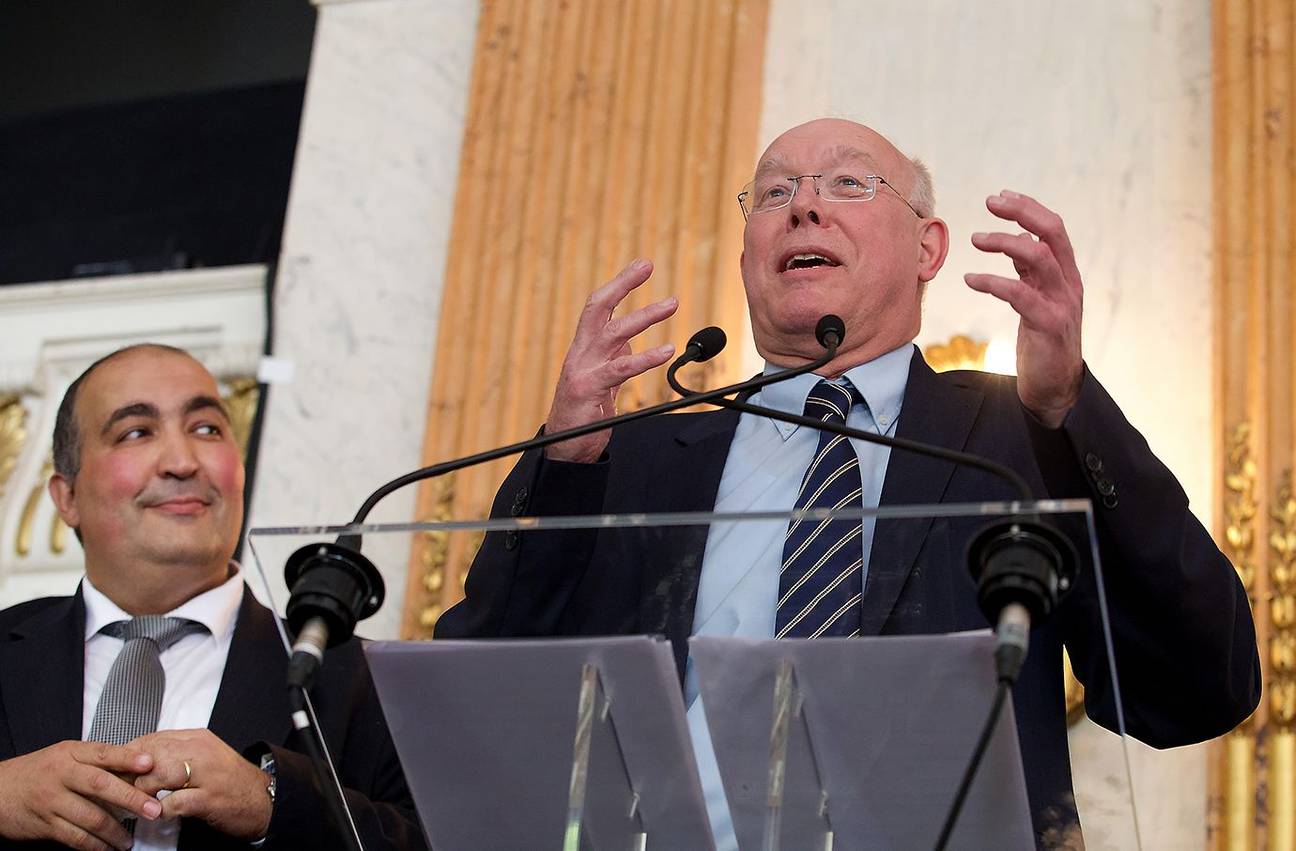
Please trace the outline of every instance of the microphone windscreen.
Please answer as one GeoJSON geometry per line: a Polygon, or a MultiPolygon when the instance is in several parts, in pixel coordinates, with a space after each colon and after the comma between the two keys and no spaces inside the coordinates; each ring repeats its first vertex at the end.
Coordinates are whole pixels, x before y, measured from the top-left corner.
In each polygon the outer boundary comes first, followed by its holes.
{"type": "Polygon", "coordinates": [[[727,338],[725,332],[717,326],[709,326],[695,333],[688,342],[688,348],[694,348],[699,352],[696,361],[701,362],[709,360],[721,352],[727,344],[727,338]]]}
{"type": "Polygon", "coordinates": [[[845,333],[844,321],[839,316],[828,314],[820,318],[815,330],[815,336],[821,346],[829,348],[828,334],[832,334],[836,336],[835,345],[839,346],[844,341],[845,333]]]}

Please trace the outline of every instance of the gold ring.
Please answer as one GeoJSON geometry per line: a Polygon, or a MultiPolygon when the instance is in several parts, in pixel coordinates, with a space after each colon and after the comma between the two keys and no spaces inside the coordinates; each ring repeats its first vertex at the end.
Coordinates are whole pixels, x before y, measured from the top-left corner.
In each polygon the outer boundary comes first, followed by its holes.
{"type": "Polygon", "coordinates": [[[187,789],[190,785],[192,777],[192,770],[190,762],[186,760],[182,762],[185,772],[185,780],[180,789],[187,789]]]}

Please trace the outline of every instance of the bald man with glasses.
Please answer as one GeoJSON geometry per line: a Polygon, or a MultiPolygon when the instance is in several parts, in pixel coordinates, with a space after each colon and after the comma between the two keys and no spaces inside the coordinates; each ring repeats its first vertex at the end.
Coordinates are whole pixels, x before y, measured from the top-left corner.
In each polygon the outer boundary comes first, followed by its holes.
{"type": "MultiPolygon", "coordinates": [[[[1086,367],[1081,354],[1082,280],[1061,217],[1031,198],[1008,190],[987,198],[986,207],[1015,231],[972,235],[975,248],[1011,258],[1018,277],[968,273],[966,285],[1007,302],[1020,317],[1017,378],[970,372],[934,373],[916,348],[924,289],[947,259],[949,229],[935,214],[931,175],[878,133],[854,122],[825,118],[792,128],[771,143],[739,198],[745,222],[741,268],[756,347],[768,372],[805,365],[822,355],[813,328],[825,313],[843,317],[847,331],[834,359],[817,373],[767,386],[750,401],[797,414],[832,416],[852,427],[984,456],[1015,469],[1040,497],[1093,500],[1128,732],[1157,748],[1184,745],[1220,735],[1247,717],[1260,700],[1260,669],[1249,605],[1236,573],[1191,513],[1183,490],[1086,367]]],[[[962,555],[977,526],[950,518],[928,522],[921,536],[896,522],[865,521],[808,535],[796,524],[731,524],[665,533],[655,547],[623,545],[614,534],[488,535],[470,572],[464,601],[441,616],[438,637],[665,633],[674,646],[714,831],[721,849],[736,847],[686,648],[690,635],[735,635],[753,638],[923,634],[986,628],[962,555]],[[801,569],[807,551],[817,554],[814,568],[801,569]]],[[[681,511],[782,511],[812,507],[866,507],[1017,499],[1017,494],[982,472],[869,443],[832,441],[811,430],[724,410],[646,419],[525,454],[504,483],[493,509],[498,515],[681,511]],[[834,496],[830,505],[810,500],[807,491],[834,496]]],[[[1034,828],[1041,848],[1079,840],[1079,823],[1071,787],[1061,656],[1064,644],[1087,691],[1086,711],[1102,725],[1117,726],[1093,573],[1089,568],[1049,622],[1038,628],[1013,698],[1034,828]]],[[[625,297],[649,278],[653,266],[640,259],[590,296],[563,365],[545,428],[552,433],[613,415],[620,384],[670,360],[670,345],[633,353],[630,340],[676,311],[673,297],[612,318],[625,297]]]]}

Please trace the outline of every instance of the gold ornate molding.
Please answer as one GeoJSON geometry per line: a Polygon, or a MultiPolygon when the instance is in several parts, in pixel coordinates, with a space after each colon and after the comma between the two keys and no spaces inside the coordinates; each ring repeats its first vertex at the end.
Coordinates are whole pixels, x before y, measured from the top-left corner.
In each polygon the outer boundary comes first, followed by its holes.
{"type": "Polygon", "coordinates": [[[1272,632],[1270,639],[1271,680],[1269,686],[1270,720],[1283,731],[1291,732],[1296,725],[1296,501],[1292,492],[1292,470],[1284,471],[1271,512],[1272,525],[1269,541],[1272,551],[1270,612],[1272,632]]]}
{"type": "Polygon", "coordinates": [[[25,426],[28,413],[17,395],[0,396],[0,496],[3,495],[6,483],[13,472],[27,435],[25,426]]]}
{"type": "MultiPolygon", "coordinates": [[[[419,532],[415,542],[415,555],[420,573],[419,579],[417,609],[417,626],[411,638],[430,638],[435,624],[446,607],[461,596],[469,565],[484,537],[482,532],[452,534],[445,529],[419,532]]],[[[421,522],[443,522],[451,520],[456,493],[454,474],[433,480],[432,486],[435,499],[429,511],[420,517],[421,522]]]]}
{"type": "Polygon", "coordinates": [[[941,372],[959,369],[970,369],[979,370],[984,369],[986,352],[990,341],[977,341],[965,335],[955,335],[947,343],[929,345],[923,352],[924,358],[934,371],[941,372]]]}
{"type": "Polygon", "coordinates": [[[1224,478],[1225,495],[1223,508],[1226,524],[1224,533],[1226,553],[1238,574],[1254,607],[1255,564],[1253,559],[1254,537],[1254,523],[1258,506],[1255,494],[1257,475],[1257,466],[1252,455],[1251,445],[1252,425],[1243,420],[1230,432],[1227,442],[1227,466],[1224,478]]]}
{"type": "Polygon", "coordinates": [[[230,418],[234,436],[242,454],[246,458],[251,428],[259,400],[259,389],[257,381],[253,378],[236,378],[225,382],[228,389],[224,399],[230,418]]]}

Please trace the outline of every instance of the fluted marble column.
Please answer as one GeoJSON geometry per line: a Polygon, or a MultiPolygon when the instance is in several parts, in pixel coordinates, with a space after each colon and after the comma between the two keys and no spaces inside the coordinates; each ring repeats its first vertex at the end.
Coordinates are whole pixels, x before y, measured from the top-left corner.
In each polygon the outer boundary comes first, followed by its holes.
{"type": "MultiPolygon", "coordinates": [[[[348,521],[365,495],[380,483],[419,464],[468,87],[478,7],[477,0],[316,0],[318,19],[276,287],[274,355],[291,363],[292,380],[272,386],[251,513],[252,526],[348,521]]],[[[382,610],[359,630],[369,637],[396,636],[410,541],[368,538],[365,550],[384,572],[389,596],[382,610]]],[[[374,513],[373,520],[411,520],[413,490],[393,496],[374,513]]],[[[286,541],[276,547],[264,546],[282,603],[282,557],[286,541]]]]}

